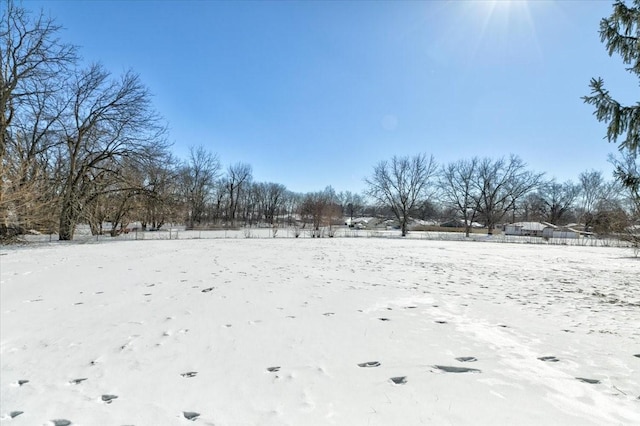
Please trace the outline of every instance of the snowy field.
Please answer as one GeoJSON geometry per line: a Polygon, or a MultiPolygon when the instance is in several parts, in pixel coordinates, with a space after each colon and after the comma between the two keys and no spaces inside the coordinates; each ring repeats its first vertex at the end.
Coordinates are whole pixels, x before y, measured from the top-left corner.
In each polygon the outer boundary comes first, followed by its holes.
{"type": "Polygon", "coordinates": [[[368,238],[312,239],[241,239],[126,241],[5,248],[0,253],[0,322],[1,332],[0,423],[10,425],[177,425],[194,423],[205,425],[635,425],[640,424],[640,262],[630,249],[615,248],[368,238]]]}

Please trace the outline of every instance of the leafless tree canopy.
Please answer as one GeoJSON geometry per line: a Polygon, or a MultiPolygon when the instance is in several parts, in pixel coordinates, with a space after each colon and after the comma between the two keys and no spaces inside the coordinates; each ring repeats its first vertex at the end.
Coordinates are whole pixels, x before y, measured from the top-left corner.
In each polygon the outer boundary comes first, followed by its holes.
{"type": "Polygon", "coordinates": [[[529,220],[538,220],[547,222],[558,225],[564,225],[570,220],[576,220],[576,217],[570,215],[576,200],[581,191],[580,186],[570,181],[559,183],[554,180],[542,183],[537,191],[527,196],[524,203],[525,211],[525,217],[529,220]]]}
{"type": "Polygon", "coordinates": [[[238,212],[238,204],[244,192],[247,188],[252,178],[252,168],[249,164],[243,163],[237,163],[228,167],[226,181],[226,189],[228,198],[227,213],[227,220],[233,225],[235,225],[237,212],[238,212]]]}
{"type": "Polygon", "coordinates": [[[440,173],[439,187],[441,191],[441,196],[444,203],[461,217],[463,221],[466,236],[468,237],[473,223],[476,219],[479,209],[479,203],[480,199],[477,186],[475,184],[477,177],[479,164],[480,160],[476,157],[469,160],[462,160],[444,165],[440,173]]]}
{"type": "Polygon", "coordinates": [[[75,227],[82,216],[83,206],[93,198],[101,195],[105,190],[93,184],[106,180],[119,179],[123,176],[119,171],[125,160],[134,165],[150,152],[150,148],[163,145],[164,127],[160,125],[160,120],[150,105],[150,95],[135,73],[128,72],[116,80],[100,65],[95,64],[77,73],[68,90],[69,111],[62,121],[64,144],[63,154],[66,162],[66,168],[63,175],[64,181],[62,188],[59,234],[61,240],[72,239],[75,227]]]}
{"type": "Polygon", "coordinates": [[[437,169],[436,163],[433,156],[427,157],[425,153],[410,157],[394,157],[389,161],[382,161],[375,166],[373,174],[365,180],[367,187],[367,194],[380,205],[389,207],[399,222],[403,236],[407,235],[407,226],[410,216],[421,201],[425,200],[429,196],[431,180],[437,169]]]}
{"type": "Polygon", "coordinates": [[[498,223],[511,211],[515,209],[517,201],[530,192],[538,187],[543,174],[530,171],[526,169],[526,165],[519,157],[511,155],[508,159],[503,158],[496,160],[485,158],[479,161],[477,171],[477,176],[474,182],[478,211],[485,222],[488,229],[488,234],[492,233],[498,223]]]}
{"type": "Polygon", "coordinates": [[[51,213],[55,207],[54,201],[56,186],[50,178],[61,163],[49,160],[48,152],[58,141],[51,137],[63,108],[57,97],[61,79],[74,64],[77,57],[75,47],[61,42],[58,38],[60,26],[42,15],[34,16],[10,0],[3,4],[0,20],[0,176],[0,236],[7,233],[9,224],[22,229],[24,225],[34,223],[44,228],[51,228],[54,219],[51,213]]]}
{"type": "Polygon", "coordinates": [[[191,147],[189,151],[189,160],[187,164],[182,167],[181,174],[182,190],[187,207],[187,223],[190,228],[208,222],[206,215],[207,205],[212,197],[216,182],[216,180],[219,176],[221,168],[220,162],[216,154],[210,152],[202,146],[191,147]]]}

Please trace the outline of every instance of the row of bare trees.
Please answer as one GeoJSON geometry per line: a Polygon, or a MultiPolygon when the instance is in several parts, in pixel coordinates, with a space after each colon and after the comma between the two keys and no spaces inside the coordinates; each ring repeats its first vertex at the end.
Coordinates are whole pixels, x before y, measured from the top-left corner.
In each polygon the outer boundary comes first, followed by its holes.
{"type": "Polygon", "coordinates": [[[554,223],[582,222],[587,229],[614,230],[640,217],[640,196],[635,176],[639,176],[637,158],[632,152],[611,158],[618,180],[608,183],[600,172],[584,172],[577,183],[545,181],[542,173],[533,172],[517,155],[499,159],[470,158],[439,166],[432,156],[395,157],[374,166],[372,175],[365,179],[366,189],[363,195],[347,192],[337,193],[332,187],[304,194],[293,193],[280,183],[254,181],[251,165],[240,162],[223,167],[217,155],[201,146],[191,148],[185,161],[177,158],[170,151],[163,122],[152,107],[149,91],[132,70],[115,77],[100,64],[80,65],[77,48],[59,41],[60,27],[50,18],[32,15],[9,0],[0,20],[0,237],[32,229],[58,233],[61,240],[72,240],[77,224],[86,223],[94,234],[105,232],[117,234],[136,221],[145,229],[160,229],[168,223],[182,223],[191,228],[218,226],[291,225],[308,226],[318,237],[322,229],[362,215],[394,217],[405,236],[411,219],[459,219],[469,233],[474,222],[482,222],[490,234],[501,221],[542,220],[554,223]]]}
{"type": "MultiPolygon", "coordinates": [[[[386,208],[399,223],[402,235],[406,235],[410,219],[454,219],[459,220],[468,236],[475,223],[480,222],[490,235],[498,224],[517,220],[549,222],[558,225],[579,222],[585,229],[604,233],[621,232],[633,225],[640,217],[638,189],[625,184],[619,179],[607,182],[600,171],[586,171],[580,174],[578,184],[570,181],[562,183],[544,179],[544,174],[529,170],[523,160],[514,155],[497,159],[475,157],[438,166],[433,157],[422,154],[411,157],[394,157],[389,161],[382,161],[375,166],[372,175],[366,179],[368,196],[381,208],[386,208]]],[[[636,157],[623,153],[618,157],[610,158],[617,170],[624,169],[628,175],[639,172],[636,157]]]]}

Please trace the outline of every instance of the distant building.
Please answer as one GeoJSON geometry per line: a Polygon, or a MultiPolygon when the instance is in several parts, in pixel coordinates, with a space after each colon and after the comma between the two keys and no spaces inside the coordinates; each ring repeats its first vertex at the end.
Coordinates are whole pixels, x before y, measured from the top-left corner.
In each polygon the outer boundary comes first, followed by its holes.
{"type": "Polygon", "coordinates": [[[548,228],[553,229],[556,227],[550,224],[537,222],[519,222],[517,223],[509,224],[505,225],[504,232],[505,235],[526,236],[544,237],[544,230],[548,228]]]}
{"type": "Polygon", "coordinates": [[[545,222],[517,222],[519,223],[508,224],[504,226],[504,235],[527,236],[550,238],[564,238],[573,239],[578,238],[581,236],[592,236],[592,233],[578,230],[570,226],[558,226],[545,222]]]}

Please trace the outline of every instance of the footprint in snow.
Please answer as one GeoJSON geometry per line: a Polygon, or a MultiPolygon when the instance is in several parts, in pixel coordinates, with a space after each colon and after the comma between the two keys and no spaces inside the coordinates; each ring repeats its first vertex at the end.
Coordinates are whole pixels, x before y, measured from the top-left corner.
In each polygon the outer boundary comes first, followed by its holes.
{"type": "Polygon", "coordinates": [[[557,357],[553,356],[545,356],[541,357],[538,357],[539,360],[546,362],[558,362],[559,360],[557,357]]]}
{"type": "Polygon", "coordinates": [[[394,377],[390,378],[391,382],[398,385],[406,384],[407,382],[407,377],[405,376],[397,376],[399,377],[394,377]]]}
{"type": "Polygon", "coordinates": [[[12,411],[9,413],[9,417],[13,419],[14,418],[24,413],[23,411],[12,411]]]}
{"type": "Polygon", "coordinates": [[[463,362],[474,362],[478,359],[472,356],[465,356],[464,357],[460,357],[454,358],[458,361],[463,362]]]}
{"type": "Polygon", "coordinates": [[[279,371],[281,367],[279,366],[274,366],[272,367],[268,367],[267,370],[269,372],[277,372],[279,371]]]}
{"type": "Polygon", "coordinates": [[[372,361],[363,363],[356,364],[360,367],[363,368],[367,368],[378,367],[381,365],[380,362],[375,361],[372,361]]]}
{"type": "Polygon", "coordinates": [[[25,384],[29,383],[29,380],[18,380],[17,383],[18,386],[23,386],[25,384]]]}
{"type": "Polygon", "coordinates": [[[66,419],[54,419],[53,421],[52,419],[50,424],[51,424],[54,426],[68,426],[72,424],[72,422],[66,419]]]}
{"type": "Polygon", "coordinates": [[[331,312],[327,312],[322,314],[325,316],[332,316],[336,314],[332,312],[331,312]]]}
{"type": "Polygon", "coordinates": [[[390,321],[390,320],[389,318],[381,317],[377,319],[381,320],[379,321],[390,321]]]}
{"type": "Polygon", "coordinates": [[[118,397],[117,395],[106,394],[101,396],[101,400],[106,403],[109,404],[115,399],[119,398],[118,397]]]}
{"type": "Polygon", "coordinates": [[[191,378],[196,376],[197,374],[198,373],[194,371],[190,371],[188,372],[182,373],[181,376],[187,378],[191,378]]]}
{"type": "Polygon", "coordinates": [[[184,411],[183,414],[184,417],[189,420],[194,421],[200,416],[200,413],[188,411],[184,411]]]}
{"type": "Polygon", "coordinates": [[[601,380],[593,379],[586,378],[576,377],[576,379],[582,382],[590,384],[599,384],[601,380]]]}
{"type": "Polygon", "coordinates": [[[481,371],[482,370],[471,368],[462,367],[448,366],[438,365],[434,365],[433,367],[442,371],[450,373],[465,373],[469,372],[476,373],[480,373],[481,371]]]}
{"type": "Polygon", "coordinates": [[[206,288],[202,290],[200,291],[204,293],[210,292],[215,289],[213,288],[215,287],[208,287],[210,288],[206,288]]]}
{"type": "Polygon", "coordinates": [[[640,358],[640,353],[638,354],[634,354],[634,356],[640,358]]]}
{"type": "Polygon", "coordinates": [[[439,324],[447,324],[447,321],[441,320],[436,320],[435,322],[439,324]]]}
{"type": "Polygon", "coordinates": [[[84,381],[88,379],[86,378],[76,378],[78,379],[74,379],[69,382],[71,384],[75,384],[75,385],[79,384],[84,381]]]}

